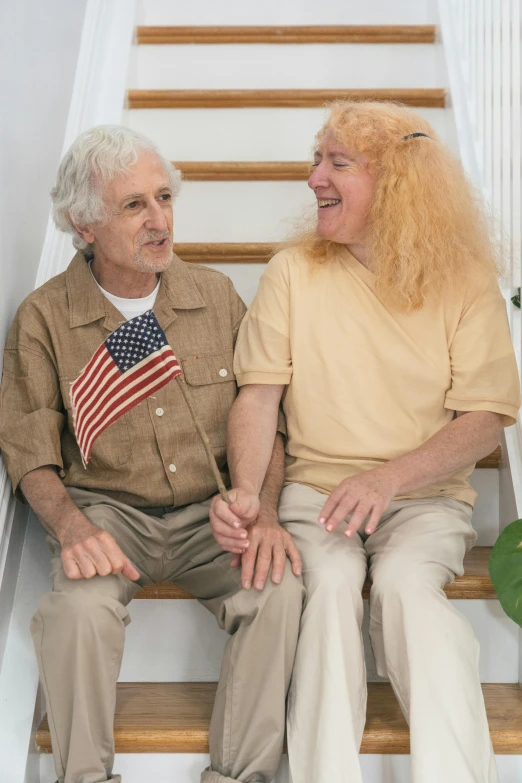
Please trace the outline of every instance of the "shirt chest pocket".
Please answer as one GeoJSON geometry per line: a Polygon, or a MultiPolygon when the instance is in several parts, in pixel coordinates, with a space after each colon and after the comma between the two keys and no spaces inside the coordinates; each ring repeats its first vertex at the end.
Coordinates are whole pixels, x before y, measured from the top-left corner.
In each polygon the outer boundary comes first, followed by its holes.
{"type": "MultiPolygon", "coordinates": [[[[124,414],[98,435],[94,441],[89,462],[89,467],[98,465],[113,468],[120,467],[129,461],[132,450],[132,440],[129,427],[128,418],[132,411],[124,414]]],[[[72,407],[70,395],[70,386],[72,382],[69,378],[60,377],[60,386],[63,404],[67,412],[68,428],[69,435],[77,447],[72,407]]],[[[106,406],[102,404],[97,412],[92,414],[86,426],[92,426],[93,432],[103,420],[103,408],[106,406]]]]}
{"type": "Polygon", "coordinates": [[[183,372],[198,414],[214,446],[223,446],[228,415],[237,393],[236,381],[233,369],[233,351],[229,350],[218,353],[188,356],[182,357],[181,362],[183,372]]]}

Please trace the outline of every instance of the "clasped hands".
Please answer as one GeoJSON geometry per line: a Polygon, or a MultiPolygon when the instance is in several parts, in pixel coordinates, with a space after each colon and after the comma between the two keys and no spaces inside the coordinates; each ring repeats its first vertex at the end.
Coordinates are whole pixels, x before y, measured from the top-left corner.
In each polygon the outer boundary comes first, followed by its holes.
{"type": "MultiPolygon", "coordinates": [[[[302,565],[298,551],[289,533],[278,524],[276,512],[270,513],[261,509],[258,496],[241,489],[233,489],[228,493],[232,504],[228,506],[218,495],[213,499],[210,508],[210,523],[216,540],[224,550],[235,554],[230,566],[242,566],[242,586],[249,590],[253,581],[256,589],[263,589],[272,562],[272,581],[277,584],[282,580],[287,555],[290,560],[294,575],[301,575],[302,565]]],[[[319,523],[323,525],[327,532],[332,532],[349,516],[344,535],[351,539],[365,522],[364,532],[369,535],[373,533],[397,491],[394,480],[387,474],[377,468],[343,480],[327,499],[319,516],[319,523]]]]}
{"type": "Polygon", "coordinates": [[[291,536],[278,522],[276,511],[271,512],[261,508],[258,495],[240,489],[232,489],[228,492],[231,503],[229,507],[218,495],[213,498],[210,508],[210,522],[215,539],[223,549],[234,554],[231,567],[242,567],[242,586],[249,590],[253,583],[256,589],[262,591],[272,564],[272,582],[276,584],[282,582],[287,556],[290,560],[293,573],[298,577],[302,570],[301,558],[291,536]]]}

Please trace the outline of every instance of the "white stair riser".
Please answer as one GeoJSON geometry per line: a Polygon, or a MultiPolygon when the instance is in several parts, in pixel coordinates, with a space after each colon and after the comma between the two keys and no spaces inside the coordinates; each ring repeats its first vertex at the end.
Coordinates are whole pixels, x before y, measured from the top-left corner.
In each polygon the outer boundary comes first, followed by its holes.
{"type": "Polygon", "coordinates": [[[307,44],[301,45],[233,44],[228,45],[139,45],[136,52],[135,73],[129,84],[129,88],[146,89],[323,89],[440,88],[447,85],[440,44],[307,44]]]}
{"type": "Polygon", "coordinates": [[[390,24],[397,25],[434,23],[437,19],[434,0],[396,0],[392,3],[387,0],[374,0],[370,3],[361,3],[355,0],[333,0],[325,5],[312,0],[265,0],[261,3],[229,0],[225,3],[218,3],[214,0],[200,0],[196,3],[174,3],[170,0],[146,0],[138,13],[138,25],[202,25],[206,26],[247,25],[323,25],[390,24]]]}
{"type": "Polygon", "coordinates": [[[236,264],[226,263],[221,263],[217,264],[212,264],[212,268],[220,271],[231,279],[236,290],[247,306],[252,302],[258,287],[260,279],[266,267],[265,263],[257,264],[252,264],[240,263],[236,264]]]}
{"type": "MultiPolygon", "coordinates": [[[[153,140],[168,159],[186,161],[288,161],[311,160],[315,136],[323,124],[326,114],[323,108],[254,108],[210,109],[131,109],[124,114],[123,123],[145,134],[153,140]]],[[[455,150],[453,116],[450,109],[420,107],[416,111],[430,123],[437,134],[455,150]]]]}
{"type": "MultiPolygon", "coordinates": [[[[209,756],[202,754],[117,754],[114,767],[114,772],[122,775],[124,783],[141,783],[152,780],[156,783],[200,783],[201,771],[209,765],[209,756]]],[[[360,760],[364,780],[373,783],[410,783],[410,757],[405,755],[361,755],[360,760]]],[[[522,756],[497,756],[496,761],[499,773],[500,783],[519,783],[522,778],[522,756]]],[[[41,769],[41,783],[54,783],[55,779],[52,756],[42,756],[40,761],[41,769]]],[[[288,761],[285,755],[274,783],[289,783],[288,761]]]]}
{"type": "MultiPolygon", "coordinates": [[[[130,609],[132,621],[126,632],[126,645],[119,681],[216,681],[219,676],[223,651],[228,637],[217,625],[212,615],[194,600],[150,600],[132,602],[130,609]]],[[[506,617],[497,601],[481,600],[463,600],[453,602],[455,607],[469,619],[481,646],[480,674],[482,682],[518,682],[518,636],[516,626],[506,617]]],[[[378,681],[368,634],[368,602],[365,602],[364,636],[368,681],[378,681]]]]}
{"type": "Polygon", "coordinates": [[[287,237],[302,214],[306,209],[311,218],[315,219],[317,202],[314,194],[305,181],[248,182],[185,182],[175,205],[175,219],[174,234],[176,242],[277,242],[287,237]]]}
{"type": "Polygon", "coordinates": [[[481,546],[493,546],[499,536],[499,471],[494,469],[475,469],[470,478],[470,482],[478,495],[472,516],[473,525],[478,534],[476,545],[481,546]]]}

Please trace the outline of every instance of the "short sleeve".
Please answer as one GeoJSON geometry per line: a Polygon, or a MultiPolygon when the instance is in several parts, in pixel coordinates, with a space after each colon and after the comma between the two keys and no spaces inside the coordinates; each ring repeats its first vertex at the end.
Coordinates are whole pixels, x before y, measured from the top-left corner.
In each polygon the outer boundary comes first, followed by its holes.
{"type": "Polygon", "coordinates": [[[505,427],[516,423],[520,401],[519,374],[512,344],[505,302],[495,281],[490,281],[473,293],[465,304],[459,323],[450,345],[451,375],[451,386],[446,395],[445,408],[457,411],[490,411],[502,415],[505,427]]]}
{"type": "Polygon", "coordinates": [[[43,355],[41,343],[37,339],[33,340],[21,324],[24,319],[17,315],[12,327],[4,354],[3,374],[0,389],[0,447],[3,459],[13,486],[13,490],[19,499],[25,500],[17,487],[24,475],[37,468],[51,464],[62,470],[61,435],[65,424],[60,389],[56,369],[49,356],[43,355]]]}
{"type": "Polygon", "coordinates": [[[285,251],[281,251],[269,263],[261,279],[257,293],[241,325],[236,345],[234,361],[234,371],[239,386],[250,384],[289,384],[292,374],[292,366],[289,323],[290,315],[290,294],[289,271],[285,251]]]}

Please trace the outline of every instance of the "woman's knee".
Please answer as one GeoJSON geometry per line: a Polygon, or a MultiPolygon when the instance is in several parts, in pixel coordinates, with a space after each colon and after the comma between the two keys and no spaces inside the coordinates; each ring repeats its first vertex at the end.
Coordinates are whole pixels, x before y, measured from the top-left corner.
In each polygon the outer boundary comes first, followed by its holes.
{"type": "Polygon", "coordinates": [[[362,617],[363,605],[362,591],[366,576],[366,566],[356,562],[348,563],[344,560],[333,558],[331,562],[325,562],[322,566],[304,570],[303,577],[307,595],[306,605],[309,610],[321,611],[326,617],[332,610],[343,615],[351,612],[362,617]]]}
{"type": "Polygon", "coordinates": [[[416,601],[421,595],[427,598],[438,595],[451,576],[445,567],[433,562],[412,563],[402,558],[390,558],[386,561],[379,564],[372,574],[371,597],[373,601],[389,600],[393,599],[403,602],[416,601]]]}

